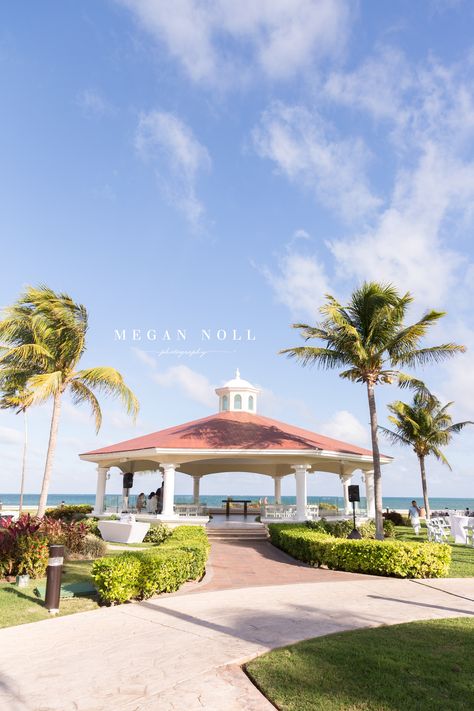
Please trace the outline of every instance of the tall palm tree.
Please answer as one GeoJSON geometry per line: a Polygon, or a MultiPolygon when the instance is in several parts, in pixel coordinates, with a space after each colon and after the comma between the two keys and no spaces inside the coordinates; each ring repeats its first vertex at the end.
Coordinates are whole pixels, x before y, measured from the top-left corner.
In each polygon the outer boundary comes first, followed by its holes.
{"type": "Polygon", "coordinates": [[[392,430],[382,427],[380,429],[392,443],[405,445],[412,447],[418,458],[420,469],[425,511],[427,519],[431,518],[425,466],[425,457],[433,455],[440,461],[451,469],[448,461],[441,450],[444,446],[448,445],[453,435],[459,432],[468,424],[474,424],[471,420],[452,424],[452,417],[448,412],[452,402],[442,406],[439,400],[432,394],[426,391],[415,393],[412,402],[408,404],[401,401],[396,401],[388,405],[388,409],[392,413],[388,418],[396,430],[392,430]]]}
{"type": "Polygon", "coordinates": [[[56,292],[45,286],[27,288],[25,292],[14,305],[6,309],[0,325],[0,341],[3,345],[0,363],[21,372],[34,366],[36,373],[29,378],[27,384],[29,391],[28,406],[41,403],[51,399],[53,404],[48,447],[37,515],[42,516],[45,510],[55,450],[63,396],[68,391],[74,404],[88,403],[95,419],[96,431],[100,429],[102,418],[101,410],[95,391],[121,399],[128,414],[136,416],[139,406],[136,397],[126,385],[121,374],[115,368],[103,366],[92,368],[78,369],[79,362],[86,349],[86,335],[88,323],[87,309],[82,305],[75,303],[69,295],[56,292]]]}
{"type": "Polygon", "coordinates": [[[420,344],[428,329],[443,316],[445,312],[429,311],[417,322],[408,326],[403,323],[407,309],[413,298],[409,293],[401,295],[393,285],[386,285],[375,282],[364,282],[352,295],[348,304],[344,307],[332,295],[327,295],[325,304],[319,309],[324,319],[314,326],[302,323],[292,324],[300,332],[305,341],[315,340],[323,342],[323,346],[307,345],[285,349],[280,352],[297,359],[303,366],[314,364],[325,369],[344,368],[339,377],[366,384],[369,408],[373,458],[376,517],[376,537],[383,540],[382,493],[380,458],[378,439],[375,388],[378,384],[391,383],[396,379],[401,386],[410,386],[413,378],[398,371],[399,366],[416,366],[443,360],[465,350],[463,346],[451,343],[421,348],[420,344]]]}
{"type": "Polygon", "coordinates": [[[28,379],[34,373],[9,373],[7,368],[0,369],[0,409],[9,409],[14,410],[16,414],[22,413],[24,430],[21,474],[19,502],[19,514],[21,517],[23,506],[28,444],[28,422],[27,411],[30,397],[30,393],[25,385],[28,379]]]}

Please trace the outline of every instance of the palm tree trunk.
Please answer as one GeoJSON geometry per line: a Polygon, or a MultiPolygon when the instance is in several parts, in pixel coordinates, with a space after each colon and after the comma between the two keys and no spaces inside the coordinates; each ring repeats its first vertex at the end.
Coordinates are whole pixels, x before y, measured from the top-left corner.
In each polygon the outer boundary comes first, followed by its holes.
{"type": "Polygon", "coordinates": [[[28,427],[27,412],[26,408],[23,409],[24,421],[24,443],[23,448],[22,467],[21,476],[20,491],[19,510],[19,514],[21,517],[23,506],[24,490],[26,467],[27,454],[28,440],[28,427]]]}
{"type": "Polygon", "coordinates": [[[54,395],[52,417],[51,421],[49,441],[44,473],[41,492],[37,515],[39,516],[43,516],[45,512],[49,487],[55,450],[57,441],[57,436],[61,407],[61,399],[62,393],[59,392],[54,395]]]}
{"type": "Polygon", "coordinates": [[[374,476],[375,517],[376,529],[376,539],[380,540],[384,540],[382,505],[382,488],[381,473],[380,456],[378,442],[378,428],[376,407],[374,389],[374,385],[368,381],[367,387],[369,407],[373,458],[374,476]]]}
{"type": "Polygon", "coordinates": [[[426,520],[428,521],[430,518],[430,508],[428,495],[426,475],[425,464],[425,456],[419,456],[418,459],[419,459],[421,475],[422,488],[424,501],[424,506],[426,513],[426,520]]]}

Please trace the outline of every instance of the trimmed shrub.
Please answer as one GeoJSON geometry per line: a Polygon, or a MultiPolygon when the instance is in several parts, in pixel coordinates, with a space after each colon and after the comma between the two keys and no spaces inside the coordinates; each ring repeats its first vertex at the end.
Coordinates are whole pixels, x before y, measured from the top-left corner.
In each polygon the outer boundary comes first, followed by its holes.
{"type": "Polygon", "coordinates": [[[294,557],[316,567],[324,565],[331,569],[370,574],[406,578],[418,578],[443,577],[448,574],[451,557],[451,549],[447,544],[402,542],[397,540],[379,541],[370,539],[352,540],[337,538],[312,530],[300,525],[290,526],[283,524],[270,524],[269,529],[272,543],[294,557]]]}
{"type": "Polygon", "coordinates": [[[92,567],[92,575],[102,600],[107,603],[120,602],[136,598],[141,599],[163,592],[171,592],[177,590],[185,581],[199,579],[204,573],[209,550],[209,545],[206,533],[201,527],[181,526],[173,530],[165,542],[144,552],[127,552],[113,557],[105,558],[95,561],[92,567]],[[124,577],[123,584],[114,578],[124,577]],[[127,562],[122,566],[122,559],[127,562]],[[129,563],[132,558],[135,564],[129,563]]]}
{"type": "Polygon", "coordinates": [[[61,519],[68,522],[81,520],[86,518],[86,516],[92,512],[94,506],[87,504],[79,504],[77,505],[65,505],[52,508],[46,510],[45,515],[50,518],[57,519],[61,519]]]}
{"type": "Polygon", "coordinates": [[[167,540],[172,534],[172,532],[169,527],[164,524],[160,524],[156,525],[151,525],[150,528],[144,538],[144,542],[151,543],[160,544],[167,540]]]}
{"type": "Polygon", "coordinates": [[[133,553],[126,552],[113,557],[102,558],[94,562],[91,573],[102,600],[111,603],[117,602],[122,603],[132,599],[138,597],[140,593],[140,582],[141,562],[139,556],[133,553]]]}
{"type": "Polygon", "coordinates": [[[338,507],[336,504],[332,504],[328,502],[322,502],[320,503],[319,504],[319,510],[334,511],[338,512],[338,507]]]}

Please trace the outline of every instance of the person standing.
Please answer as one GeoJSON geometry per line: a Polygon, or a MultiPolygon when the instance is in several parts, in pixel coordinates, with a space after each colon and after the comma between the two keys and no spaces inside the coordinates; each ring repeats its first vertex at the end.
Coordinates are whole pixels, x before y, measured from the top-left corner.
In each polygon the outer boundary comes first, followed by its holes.
{"type": "Polygon", "coordinates": [[[421,511],[417,504],[416,500],[412,500],[412,504],[408,512],[409,517],[416,536],[418,536],[420,531],[420,515],[421,511]]]}
{"type": "Polygon", "coordinates": [[[157,489],[156,493],[157,503],[157,513],[160,514],[162,513],[163,505],[163,484],[161,484],[161,486],[157,489]]]}

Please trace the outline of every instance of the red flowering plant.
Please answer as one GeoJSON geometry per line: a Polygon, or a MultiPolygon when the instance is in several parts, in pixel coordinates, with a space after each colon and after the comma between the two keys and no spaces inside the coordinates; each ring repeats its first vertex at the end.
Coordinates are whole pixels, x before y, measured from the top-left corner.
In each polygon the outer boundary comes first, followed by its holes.
{"type": "MultiPolygon", "coordinates": [[[[29,539],[33,540],[37,540],[42,537],[39,532],[41,520],[30,516],[29,514],[25,514],[16,521],[4,518],[0,519],[0,571],[2,575],[7,576],[18,574],[21,563],[22,551],[28,547],[25,542],[29,539]]],[[[42,549],[39,553],[41,558],[44,557],[42,549]]],[[[35,568],[35,565],[29,567],[35,568]]]]}

